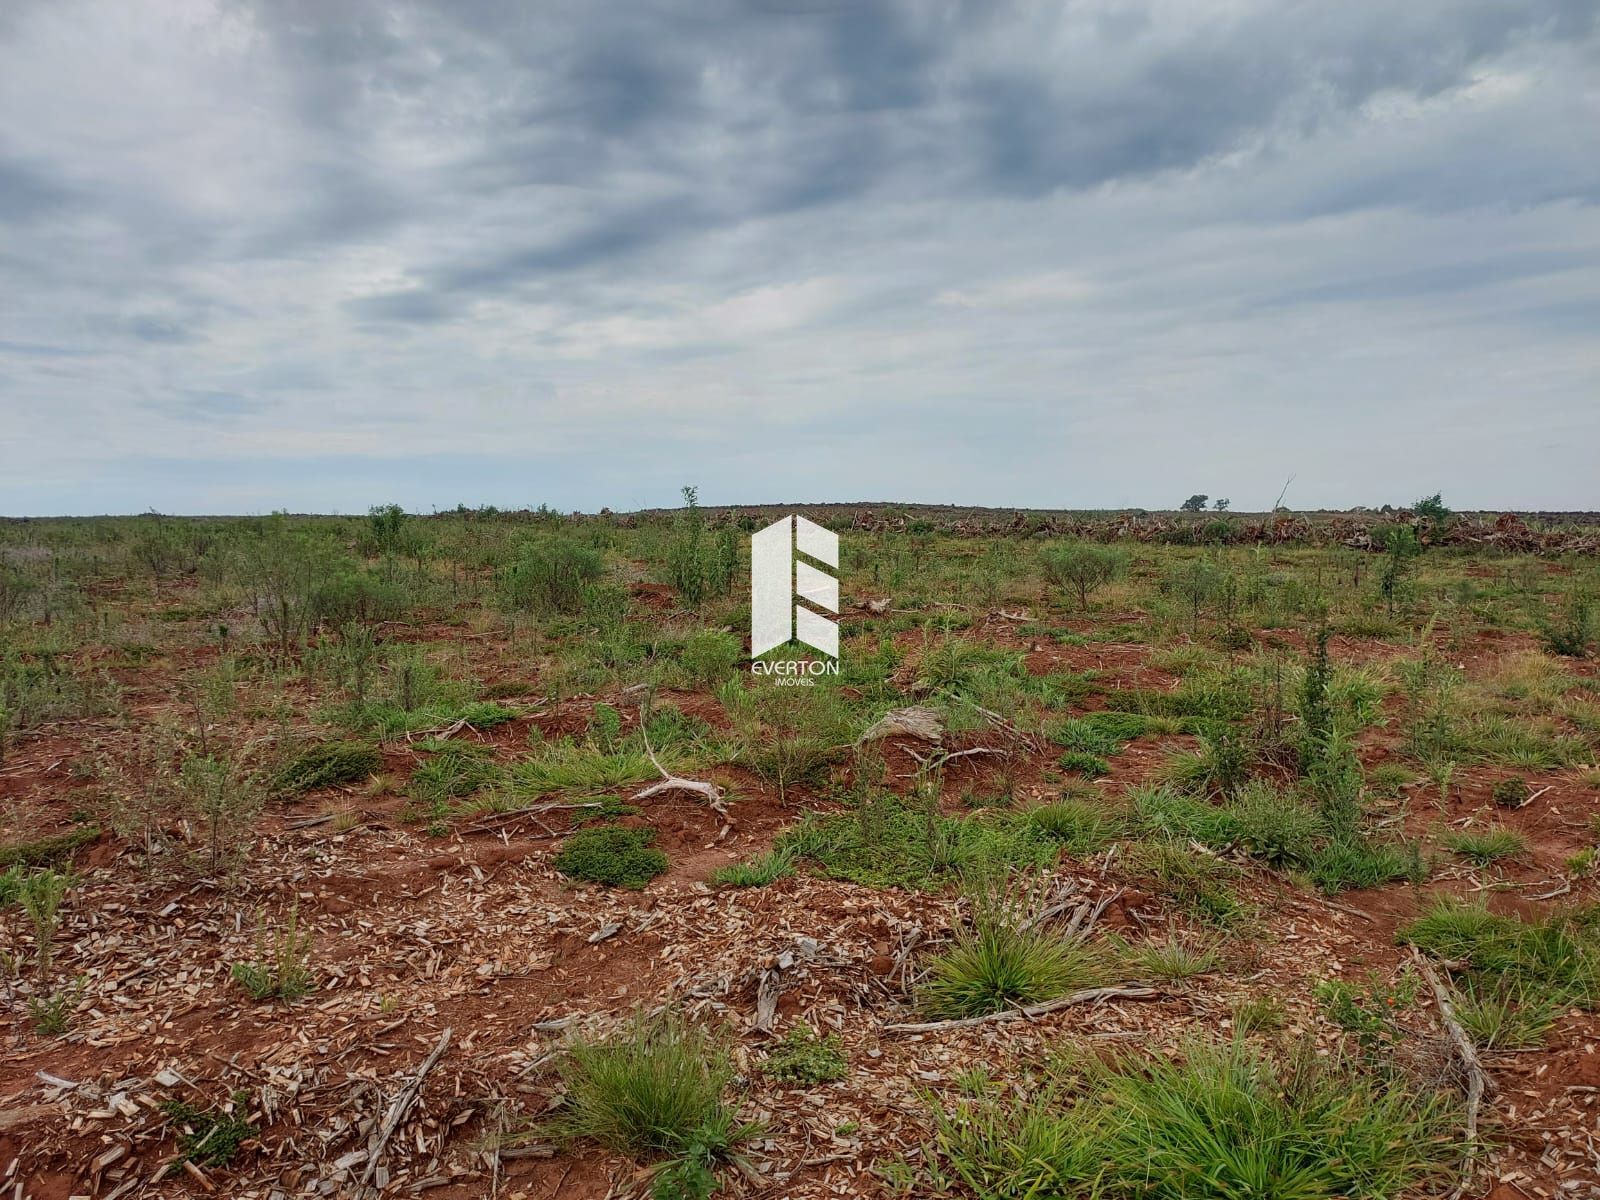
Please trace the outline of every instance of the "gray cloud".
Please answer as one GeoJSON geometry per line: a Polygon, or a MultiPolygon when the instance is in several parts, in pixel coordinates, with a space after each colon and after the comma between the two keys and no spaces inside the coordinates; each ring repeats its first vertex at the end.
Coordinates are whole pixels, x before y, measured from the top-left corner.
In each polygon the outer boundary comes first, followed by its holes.
{"type": "Polygon", "coordinates": [[[434,463],[437,484],[397,468],[397,489],[508,487],[514,473],[460,468],[474,456],[524,454],[541,465],[527,495],[481,499],[591,505],[663,499],[692,476],[713,500],[898,495],[1038,504],[1163,503],[1167,490],[1229,490],[1214,474],[1274,477],[1296,469],[1318,503],[1392,499],[1431,448],[1462,502],[1591,505],[1592,466],[1566,453],[1573,433],[1596,433],[1595,252],[1600,232],[1600,12],[1590,0],[1352,0],[1348,4],[1100,0],[1069,6],[824,0],[515,4],[507,0],[198,1],[191,22],[153,21],[157,7],[77,0],[10,6],[0,19],[0,222],[24,233],[0,248],[0,407],[30,433],[0,453],[0,512],[64,503],[63,479],[129,480],[128,507],[161,506],[132,462],[167,462],[171,446],[252,463],[259,506],[313,506],[317,460],[434,463]],[[1510,427],[1385,458],[1368,453],[1370,421],[1400,412],[1423,431],[1490,412],[1506,394],[1563,434],[1510,427]],[[1522,437],[1539,467],[1507,472],[1506,451],[1522,437]]]}

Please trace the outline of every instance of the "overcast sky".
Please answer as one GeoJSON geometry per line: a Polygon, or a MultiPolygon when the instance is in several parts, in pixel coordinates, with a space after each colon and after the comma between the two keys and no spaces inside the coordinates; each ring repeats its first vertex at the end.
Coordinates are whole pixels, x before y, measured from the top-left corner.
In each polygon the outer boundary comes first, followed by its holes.
{"type": "Polygon", "coordinates": [[[1097,0],[1028,4],[814,0],[417,3],[0,0],[0,513],[354,511],[392,500],[418,511],[460,503],[593,509],[667,505],[692,481],[708,503],[887,499],[1047,507],[1171,507],[1196,490],[1259,509],[1295,474],[1291,506],[1402,503],[1439,488],[1456,507],[1600,508],[1600,1],[1587,0],[1097,0]]]}

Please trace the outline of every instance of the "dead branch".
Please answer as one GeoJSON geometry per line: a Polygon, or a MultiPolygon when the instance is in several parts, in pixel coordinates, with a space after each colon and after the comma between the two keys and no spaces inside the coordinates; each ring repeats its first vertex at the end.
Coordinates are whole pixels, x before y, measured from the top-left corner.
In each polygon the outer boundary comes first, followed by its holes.
{"type": "Polygon", "coordinates": [[[363,1191],[370,1183],[389,1140],[416,1101],[426,1078],[447,1049],[453,1032],[452,1027],[446,1027],[437,1043],[412,1078],[395,1097],[388,1107],[381,1125],[369,1145],[367,1163],[359,1186],[363,1191]]]}
{"type": "Polygon", "coordinates": [[[1478,1148],[1478,1118],[1484,1094],[1494,1092],[1494,1084],[1482,1066],[1475,1047],[1456,1015],[1446,987],[1421,953],[1413,949],[1412,956],[1417,968],[1429,985],[1434,997],[1441,1023],[1447,1032],[1467,1075],[1467,1110],[1465,1120],[1465,1137],[1463,1178],[1455,1194],[1460,1197],[1469,1185],[1478,1148]]]}
{"type": "Polygon", "coordinates": [[[1131,984],[1085,989],[1051,1001],[1009,1009],[980,1016],[919,1023],[891,1023],[880,1026],[883,1033],[925,1033],[1019,1019],[1032,1019],[1073,1006],[1113,999],[1149,999],[1163,995],[1158,989],[1138,984],[1131,984]]]}
{"type": "Polygon", "coordinates": [[[1119,886],[1116,890],[1103,897],[1091,908],[1086,905],[1077,912],[1062,934],[1064,938],[1087,937],[1106,909],[1124,894],[1125,889],[1119,886]]]}
{"type": "Polygon", "coordinates": [[[640,732],[648,758],[662,776],[662,781],[640,790],[635,796],[635,800],[644,800],[666,791],[684,791],[700,795],[726,821],[729,817],[729,813],[722,799],[722,790],[714,783],[675,776],[665,768],[655,754],[648,735],[648,725],[651,695],[648,691],[641,705],[640,720],[640,732]]]}

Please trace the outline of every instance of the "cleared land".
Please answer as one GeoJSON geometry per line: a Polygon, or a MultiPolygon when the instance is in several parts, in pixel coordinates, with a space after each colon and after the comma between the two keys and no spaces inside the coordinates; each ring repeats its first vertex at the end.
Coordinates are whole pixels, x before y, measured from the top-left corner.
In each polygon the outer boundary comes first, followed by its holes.
{"type": "Polygon", "coordinates": [[[465,512],[432,517],[46,520],[0,523],[0,890],[6,1005],[0,1024],[0,1172],[26,1196],[421,1194],[428,1197],[966,1195],[1229,1196],[1450,1195],[1594,1196],[1600,1173],[1600,684],[1590,597],[1600,583],[1593,524],[1497,516],[1045,514],[853,505],[801,508],[842,533],[841,673],[791,688],[748,671],[748,533],[780,508],[586,516],[465,512]]]}

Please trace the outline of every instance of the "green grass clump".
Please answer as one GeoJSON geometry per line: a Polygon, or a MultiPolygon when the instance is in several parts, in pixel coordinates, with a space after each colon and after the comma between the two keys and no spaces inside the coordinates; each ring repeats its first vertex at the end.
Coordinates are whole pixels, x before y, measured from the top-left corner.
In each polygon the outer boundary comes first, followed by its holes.
{"type": "Polygon", "coordinates": [[[381,770],[382,759],[376,748],[364,743],[348,741],[335,741],[313,746],[282,768],[272,780],[270,790],[275,796],[293,796],[324,787],[364,780],[381,770]]]}
{"type": "Polygon", "coordinates": [[[469,796],[497,781],[501,776],[500,770],[486,754],[474,746],[447,744],[415,769],[408,784],[409,795],[418,803],[430,806],[436,812],[441,812],[451,800],[469,796]]]}
{"type": "Polygon", "coordinates": [[[832,1082],[844,1078],[848,1065],[837,1035],[819,1036],[809,1025],[801,1024],[794,1027],[768,1056],[761,1066],[762,1072],[770,1078],[783,1082],[805,1084],[832,1082]]]}
{"type": "Polygon", "coordinates": [[[1164,939],[1119,946],[1120,956],[1140,978],[1158,979],[1176,982],[1193,978],[1217,970],[1219,957],[1214,946],[1206,942],[1199,943],[1168,934],[1164,939]]]}
{"type": "Polygon", "coordinates": [[[1101,849],[1117,835],[1121,826],[1120,814],[1106,809],[1104,805],[1069,795],[1028,810],[1024,818],[1030,829],[1059,844],[1070,854],[1079,855],[1091,854],[1101,849]]]}
{"type": "Polygon", "coordinates": [[[1416,883],[1426,879],[1428,872],[1419,848],[1413,843],[1385,840],[1369,836],[1354,835],[1333,839],[1318,850],[1307,865],[1307,873],[1318,889],[1330,894],[1349,889],[1367,888],[1402,880],[1416,883]]]}
{"type": "MultiPolygon", "coordinates": [[[[559,741],[548,744],[536,757],[511,766],[509,774],[512,788],[520,794],[535,796],[559,792],[586,794],[612,790],[659,777],[658,772],[642,749],[621,748],[608,752],[586,744],[559,741]]],[[[673,760],[663,755],[663,762],[671,768],[673,760]]]]}
{"type": "Polygon", "coordinates": [[[240,1091],[233,1094],[228,1104],[215,1109],[203,1110],[183,1101],[171,1100],[160,1106],[177,1132],[179,1161],[214,1168],[226,1167],[231,1163],[244,1143],[256,1137],[260,1130],[246,1119],[250,1097],[248,1091],[240,1091]]]}
{"type": "Polygon", "coordinates": [[[1235,923],[1247,916],[1247,908],[1232,887],[1241,875],[1240,868],[1221,859],[1196,851],[1180,841],[1156,839],[1131,844],[1128,849],[1129,860],[1154,890],[1180,909],[1200,919],[1223,926],[1235,923]]]}
{"type": "Polygon", "coordinates": [[[1387,1200],[1447,1183],[1457,1153],[1451,1138],[1453,1110],[1437,1093],[1417,1095],[1389,1078],[1373,1077],[1343,1059],[1319,1060],[1312,1044],[1277,1050],[1239,1042],[1193,1040],[1171,1056],[1144,1057],[1130,1051],[1075,1064],[1075,1076],[1050,1078],[1030,1093],[985,1094],[935,1111],[935,1185],[955,1183],[988,1200],[1036,1200],[1043,1197],[1097,1197],[1103,1200],[1240,1200],[1246,1196],[1287,1200],[1387,1200]]]}
{"type": "Polygon", "coordinates": [[[571,879],[639,890],[668,869],[668,860],[665,854],[651,846],[656,834],[653,829],[606,825],[577,830],[567,838],[554,860],[557,870],[571,879]]]}
{"type": "Polygon", "coordinates": [[[1515,1050],[1536,1048],[1542,1045],[1550,1029],[1565,1006],[1524,986],[1501,986],[1470,988],[1454,1003],[1457,1019],[1477,1046],[1486,1050],[1515,1050]]]}
{"type": "Polygon", "coordinates": [[[1105,955],[1098,949],[1077,941],[1066,940],[1042,927],[1029,927],[1004,915],[992,914],[979,918],[974,929],[958,933],[953,946],[933,959],[918,994],[918,1008],[931,1019],[973,1017],[1054,999],[1079,989],[1097,985],[1106,979],[1105,955]]]}
{"type": "Polygon", "coordinates": [[[481,731],[514,720],[519,714],[514,710],[492,701],[429,705],[406,710],[393,702],[381,701],[353,707],[344,711],[344,722],[358,729],[366,729],[382,740],[432,729],[442,729],[462,722],[481,731]]]}
{"type": "Polygon", "coordinates": [[[1121,752],[1129,742],[1149,732],[1174,728],[1174,722],[1135,713],[1104,711],[1057,722],[1050,730],[1051,739],[1068,750],[1100,757],[1112,756],[1121,752]]]}
{"type": "Polygon", "coordinates": [[[1556,1003],[1591,1007],[1600,1002],[1600,943],[1596,937],[1593,911],[1557,913],[1544,920],[1526,921],[1516,916],[1490,913],[1485,905],[1441,898],[1429,911],[1400,930],[1397,937],[1440,959],[1462,964],[1461,974],[1478,995],[1499,986],[1529,990],[1556,1003]]]}
{"type": "Polygon", "coordinates": [[[566,1101],[542,1129],[560,1138],[592,1140],[609,1149],[643,1159],[666,1160],[655,1176],[653,1194],[661,1200],[709,1196],[716,1186],[716,1169],[735,1158],[739,1144],[760,1131],[757,1125],[739,1123],[722,1098],[733,1073],[724,1048],[714,1036],[670,1011],[654,1018],[638,1017],[626,1028],[605,1039],[579,1041],[570,1048],[560,1067],[566,1101]]]}
{"type": "Polygon", "coordinates": [[[1145,835],[1194,840],[1215,849],[1231,846],[1239,837],[1239,823],[1232,809],[1166,785],[1135,789],[1131,794],[1134,827],[1145,835]]]}
{"type": "Polygon", "coordinates": [[[1060,845],[1030,823],[1025,814],[990,807],[965,817],[943,816],[932,804],[912,804],[891,793],[863,800],[852,814],[812,814],[779,836],[778,847],[814,864],[828,877],[875,886],[898,886],[917,889],[936,889],[982,863],[1020,868],[1051,865],[1060,855],[1060,845]]]}
{"type": "Polygon", "coordinates": [[[777,849],[746,861],[719,868],[712,873],[711,882],[718,885],[737,887],[763,887],[794,873],[795,856],[791,850],[777,849]]]}
{"type": "Polygon", "coordinates": [[[1076,772],[1087,777],[1096,778],[1110,774],[1111,769],[1108,760],[1098,755],[1080,750],[1067,750],[1058,757],[1058,765],[1065,770],[1076,772]]]}
{"type": "Polygon", "coordinates": [[[1528,850],[1527,839],[1517,831],[1502,827],[1495,827],[1481,830],[1455,832],[1443,839],[1446,848],[1479,866],[1486,866],[1501,859],[1518,857],[1528,850]]]}

